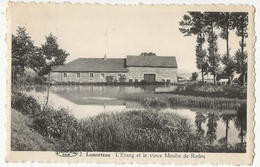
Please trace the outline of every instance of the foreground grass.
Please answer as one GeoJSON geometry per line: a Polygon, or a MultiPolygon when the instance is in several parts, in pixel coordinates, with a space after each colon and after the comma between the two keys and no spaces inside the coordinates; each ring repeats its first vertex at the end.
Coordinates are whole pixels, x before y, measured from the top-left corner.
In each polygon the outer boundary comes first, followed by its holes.
{"type": "Polygon", "coordinates": [[[108,114],[101,114],[96,117],[81,121],[81,131],[90,135],[85,136],[83,140],[78,141],[82,147],[80,148],[84,150],[107,151],[143,151],[147,152],[172,151],[195,151],[197,146],[195,142],[196,141],[195,136],[192,136],[190,126],[187,119],[182,118],[176,114],[170,113],[164,113],[149,111],[127,111],[125,112],[116,113],[108,114]]]}
{"type": "Polygon", "coordinates": [[[189,120],[175,113],[168,112],[148,111],[136,111],[128,111],[117,113],[106,114],[104,113],[92,118],[80,121],[80,132],[84,134],[77,134],[82,137],[76,142],[82,150],[101,151],[112,151],[145,152],[218,152],[245,152],[245,148],[246,144],[241,145],[240,143],[228,146],[223,143],[212,144],[208,139],[207,135],[202,135],[198,132],[193,132],[189,120]]]}
{"type": "Polygon", "coordinates": [[[30,126],[33,121],[32,119],[15,110],[16,109],[12,109],[11,112],[11,150],[14,151],[50,151],[54,150],[54,143],[51,141],[45,138],[36,131],[30,128],[30,126]]]}
{"type": "Polygon", "coordinates": [[[140,102],[142,104],[147,107],[156,108],[174,107],[178,106],[193,107],[205,108],[214,109],[236,109],[240,108],[241,105],[245,105],[246,104],[246,100],[233,99],[227,98],[219,98],[201,97],[189,96],[174,94],[164,94],[144,93],[136,93],[134,94],[122,94],[118,96],[119,99],[123,99],[124,100],[140,102]]]}

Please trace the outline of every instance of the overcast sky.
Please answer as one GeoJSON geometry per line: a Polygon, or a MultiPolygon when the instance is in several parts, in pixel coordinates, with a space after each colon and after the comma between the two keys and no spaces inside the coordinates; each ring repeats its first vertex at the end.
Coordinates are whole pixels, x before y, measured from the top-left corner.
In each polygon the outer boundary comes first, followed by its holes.
{"type": "MultiPolygon", "coordinates": [[[[57,38],[61,48],[67,51],[69,55],[66,62],[72,61],[77,58],[86,58],[90,57],[101,58],[106,54],[108,58],[124,58],[128,55],[138,55],[142,52],[154,52],[159,56],[176,56],[178,68],[187,71],[197,71],[195,60],[195,53],[196,37],[184,37],[179,30],[179,22],[187,11],[183,8],[144,6],[140,7],[134,6],[130,6],[126,7],[120,6],[115,7],[111,6],[102,6],[92,5],[88,6],[78,5],[56,5],[50,6],[40,5],[22,6],[17,5],[12,8],[11,15],[12,19],[11,24],[11,31],[14,35],[18,26],[22,27],[26,27],[27,31],[34,41],[35,45],[38,46],[45,42],[45,36],[52,32],[57,38]]],[[[238,49],[238,40],[232,32],[231,34],[230,44],[231,48],[231,55],[238,49]]],[[[219,39],[219,53],[225,54],[225,41],[219,39]]]]}

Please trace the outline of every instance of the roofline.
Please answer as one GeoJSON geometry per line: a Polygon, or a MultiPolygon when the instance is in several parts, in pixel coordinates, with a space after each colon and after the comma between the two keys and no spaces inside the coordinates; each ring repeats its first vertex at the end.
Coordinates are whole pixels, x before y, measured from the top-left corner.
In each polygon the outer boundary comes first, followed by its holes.
{"type": "Polygon", "coordinates": [[[127,65],[127,67],[147,67],[160,68],[177,68],[177,66],[145,66],[131,65],[127,65]]]}
{"type": "MultiPolygon", "coordinates": [[[[103,58],[101,57],[97,58],[92,57],[88,58],[78,58],[74,60],[83,59],[127,59],[125,58],[103,58]]],[[[73,59],[71,62],[74,61],[73,59]]]]}
{"type": "MultiPolygon", "coordinates": [[[[175,57],[176,59],[176,56],[163,56],[157,55],[155,56],[142,56],[145,57],[175,57]]],[[[128,55],[126,56],[138,57],[141,55],[128,55]]]]}
{"type": "Polygon", "coordinates": [[[58,72],[62,73],[66,72],[75,73],[81,72],[86,73],[91,72],[102,73],[100,72],[105,73],[117,73],[122,72],[126,73],[129,71],[57,71],[54,70],[50,72],[58,72]]]}
{"type": "MultiPolygon", "coordinates": [[[[146,66],[132,65],[127,65],[127,61],[126,64],[126,66],[129,67],[148,67],[163,68],[178,68],[178,65],[176,56],[143,56],[146,57],[151,57],[166,58],[171,58],[175,59],[176,66],[146,66]]],[[[127,57],[138,57],[141,55],[127,55],[127,57]]]]}

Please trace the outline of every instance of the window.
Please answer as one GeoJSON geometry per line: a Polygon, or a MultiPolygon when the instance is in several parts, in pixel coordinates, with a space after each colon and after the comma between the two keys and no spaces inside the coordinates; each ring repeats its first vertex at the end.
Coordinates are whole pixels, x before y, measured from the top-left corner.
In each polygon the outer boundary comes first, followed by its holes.
{"type": "Polygon", "coordinates": [[[170,81],[170,79],[167,79],[168,84],[170,81]]]}
{"type": "Polygon", "coordinates": [[[156,80],[156,74],[144,74],[144,81],[147,82],[155,82],[156,80]]]}
{"type": "Polygon", "coordinates": [[[135,79],[135,82],[138,82],[138,79],[135,79]]]}
{"type": "Polygon", "coordinates": [[[77,73],[77,77],[80,77],[80,73],[77,73]]]}
{"type": "Polygon", "coordinates": [[[93,78],[93,73],[90,73],[90,78],[93,78]]]}
{"type": "Polygon", "coordinates": [[[67,77],[67,73],[64,73],[64,77],[67,77]]]}
{"type": "Polygon", "coordinates": [[[101,73],[101,78],[104,78],[104,73],[101,73]]]}
{"type": "Polygon", "coordinates": [[[133,82],[133,80],[131,79],[129,79],[129,82],[133,82]]]}

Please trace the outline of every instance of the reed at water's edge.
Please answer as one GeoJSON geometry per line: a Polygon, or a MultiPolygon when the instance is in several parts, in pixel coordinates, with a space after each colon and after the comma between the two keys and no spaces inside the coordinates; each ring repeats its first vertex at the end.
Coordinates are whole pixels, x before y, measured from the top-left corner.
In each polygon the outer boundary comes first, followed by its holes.
{"type": "Polygon", "coordinates": [[[164,94],[144,93],[136,93],[132,94],[122,94],[118,96],[118,98],[124,100],[140,102],[142,104],[147,107],[158,108],[173,107],[177,106],[194,107],[204,108],[215,109],[237,109],[242,105],[246,105],[246,100],[235,99],[227,98],[219,98],[201,97],[189,96],[174,94],[164,94]]]}
{"type": "Polygon", "coordinates": [[[246,99],[247,97],[247,88],[246,86],[234,85],[218,85],[203,83],[205,84],[199,83],[192,83],[194,84],[189,84],[184,87],[182,91],[172,92],[167,92],[171,94],[172,94],[176,93],[181,95],[192,96],[201,97],[222,98],[242,99],[246,99]]]}

